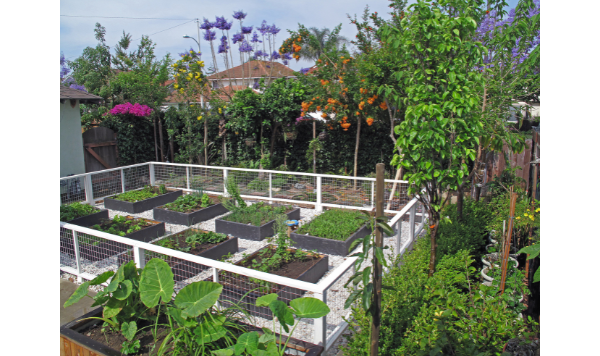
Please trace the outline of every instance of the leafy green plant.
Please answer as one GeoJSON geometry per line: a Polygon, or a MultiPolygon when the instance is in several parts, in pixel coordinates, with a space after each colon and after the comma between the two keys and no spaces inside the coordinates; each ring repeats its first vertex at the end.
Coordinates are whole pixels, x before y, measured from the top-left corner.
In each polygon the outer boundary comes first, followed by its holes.
{"type": "Polygon", "coordinates": [[[164,184],[160,184],[159,187],[159,194],[167,194],[168,192],[164,184]]]}
{"type": "Polygon", "coordinates": [[[140,190],[135,190],[122,193],[117,195],[112,198],[118,200],[131,202],[135,202],[144,200],[155,197],[162,194],[166,194],[167,192],[163,185],[161,185],[164,189],[163,188],[164,193],[161,192],[161,188],[154,187],[150,186],[146,186],[140,190]]]}
{"type": "Polygon", "coordinates": [[[97,224],[91,227],[93,229],[109,233],[120,236],[124,236],[152,225],[149,221],[142,218],[138,218],[128,219],[124,216],[117,215],[111,220],[103,220],[101,224],[97,224]]]}
{"type": "Polygon", "coordinates": [[[236,222],[244,224],[251,224],[255,226],[260,226],[275,219],[278,215],[286,213],[292,209],[292,207],[287,205],[279,206],[272,206],[261,202],[241,208],[238,208],[230,214],[223,217],[222,219],[228,221],[236,222]]]}
{"type": "Polygon", "coordinates": [[[227,240],[227,236],[225,234],[217,233],[210,231],[204,231],[192,229],[188,229],[181,233],[176,234],[160,240],[155,243],[155,244],[160,246],[185,252],[196,249],[197,245],[208,244],[217,244],[227,240]]]}
{"type": "Polygon", "coordinates": [[[315,298],[308,297],[291,300],[288,307],[283,301],[277,300],[277,294],[273,293],[256,298],[256,306],[261,307],[269,307],[273,313],[273,329],[275,329],[275,319],[279,324],[279,341],[273,331],[267,328],[262,328],[263,334],[261,335],[256,331],[248,332],[240,335],[235,344],[227,348],[213,352],[213,355],[222,356],[243,355],[261,356],[274,355],[283,356],[292,335],[299,324],[301,319],[316,319],[327,315],[330,311],[329,307],[323,302],[315,298]],[[282,329],[290,333],[285,342],[283,340],[282,329]],[[293,326],[291,333],[288,326],[293,326]]]}
{"type": "Polygon", "coordinates": [[[60,205],[60,221],[66,222],[74,219],[92,214],[100,211],[100,209],[90,205],[83,203],[79,202],[75,202],[67,205],[60,205]]]}
{"type": "MultiPolygon", "coordinates": [[[[540,242],[537,243],[532,245],[530,245],[525,247],[518,251],[518,253],[525,253],[531,255],[527,257],[527,259],[528,260],[535,258],[540,255],[540,242]]],[[[538,268],[534,274],[533,281],[533,283],[540,282],[540,267],[538,267],[538,268]]]]}
{"type": "Polygon", "coordinates": [[[269,182],[265,180],[258,178],[257,178],[248,183],[247,188],[248,190],[261,191],[268,190],[269,186],[269,182]]]}
{"type": "Polygon", "coordinates": [[[343,209],[330,209],[319,215],[307,224],[300,227],[297,231],[298,234],[305,234],[307,233],[312,236],[336,240],[345,240],[348,238],[362,226],[366,223],[360,218],[364,215],[361,212],[353,210],[343,209]]]}
{"type": "Polygon", "coordinates": [[[205,208],[211,205],[210,197],[206,194],[199,195],[193,194],[187,194],[179,197],[174,201],[170,203],[164,205],[162,208],[169,210],[185,213],[193,212],[201,208],[205,208]]]}
{"type": "Polygon", "coordinates": [[[223,206],[230,211],[235,212],[248,206],[247,205],[239,193],[239,188],[236,179],[234,175],[230,175],[225,182],[225,187],[229,197],[224,198],[222,201],[223,206]]]}

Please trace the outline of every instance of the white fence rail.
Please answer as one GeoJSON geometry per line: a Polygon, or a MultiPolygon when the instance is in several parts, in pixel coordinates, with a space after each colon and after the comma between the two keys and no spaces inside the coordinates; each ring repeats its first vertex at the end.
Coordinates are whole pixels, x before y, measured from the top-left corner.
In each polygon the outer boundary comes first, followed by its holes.
{"type": "MultiPolygon", "coordinates": [[[[81,279],[91,279],[107,270],[115,270],[123,263],[134,261],[141,269],[148,260],[155,257],[162,258],[170,264],[175,277],[177,291],[193,281],[209,280],[224,284],[223,295],[230,300],[238,300],[248,291],[266,285],[280,291],[280,297],[289,300],[304,296],[311,296],[325,301],[333,312],[327,316],[307,323],[306,327],[312,328],[312,340],[306,340],[329,348],[348,326],[344,319],[350,315],[343,307],[349,292],[342,287],[354,271],[357,257],[349,257],[316,284],[258,271],[122,237],[75,225],[60,222],[60,248],[61,254],[60,269],[81,279]]],[[[77,201],[86,201],[91,203],[124,191],[138,189],[148,184],[164,184],[170,187],[185,190],[194,189],[198,181],[202,181],[204,191],[216,194],[225,194],[224,182],[229,174],[235,174],[244,197],[303,204],[313,204],[317,210],[328,206],[355,209],[371,209],[373,205],[375,179],[263,170],[248,170],[232,168],[160,163],[153,162],[61,178],[61,204],[77,201]],[[336,204],[323,202],[327,192],[342,199],[335,200],[336,204]],[[277,195],[302,195],[305,199],[277,198],[277,195]],[[364,195],[367,201],[355,199],[364,195]],[[305,187],[296,187],[295,183],[305,187]]],[[[392,210],[386,211],[396,214],[388,223],[396,230],[396,235],[384,239],[385,245],[395,247],[389,254],[404,254],[425,225],[425,215],[422,205],[415,199],[407,200],[405,181],[386,180],[386,205],[392,189],[401,193],[392,199],[392,210]],[[408,230],[408,236],[402,236],[403,224],[408,230]]],[[[257,308],[252,313],[260,323],[271,313],[257,308]]],[[[253,301],[246,300],[249,306],[253,301]]]]}

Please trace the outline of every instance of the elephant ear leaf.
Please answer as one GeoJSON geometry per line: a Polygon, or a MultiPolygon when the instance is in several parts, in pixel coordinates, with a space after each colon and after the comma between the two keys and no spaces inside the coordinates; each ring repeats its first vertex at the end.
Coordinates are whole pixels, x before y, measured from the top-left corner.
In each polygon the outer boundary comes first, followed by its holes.
{"type": "Polygon", "coordinates": [[[112,272],[114,271],[106,271],[90,281],[90,285],[94,286],[95,285],[99,285],[105,282],[116,273],[112,272]]]}
{"type": "Polygon", "coordinates": [[[174,289],[174,285],[173,274],[168,264],[161,259],[153,258],[146,265],[142,272],[141,277],[139,291],[140,289],[140,298],[144,305],[151,308],[157,305],[160,299],[164,302],[171,300],[174,289]]]}
{"type": "Polygon", "coordinates": [[[118,288],[117,290],[113,292],[113,297],[120,300],[124,300],[131,294],[133,286],[130,280],[125,280],[120,283],[119,282],[118,288]]]}
{"type": "Polygon", "coordinates": [[[64,308],[68,307],[73,304],[77,302],[87,295],[88,293],[88,288],[90,284],[89,280],[88,282],[85,282],[78,287],[75,291],[64,304],[64,308]]]}
{"type": "Polygon", "coordinates": [[[270,294],[264,295],[256,299],[256,306],[260,307],[263,306],[268,306],[272,301],[277,300],[278,295],[276,293],[272,293],[270,294]]]}
{"type": "Polygon", "coordinates": [[[124,322],[121,327],[121,332],[124,337],[128,340],[131,341],[134,337],[137,331],[137,326],[135,321],[132,321],[128,323],[124,322]]]}
{"type": "Polygon", "coordinates": [[[322,301],[318,299],[309,297],[299,298],[290,301],[290,306],[293,310],[297,317],[302,318],[320,318],[326,315],[330,312],[330,308],[322,301]]]}
{"type": "Polygon", "coordinates": [[[526,258],[529,259],[527,260],[535,258],[540,255],[540,243],[528,246],[527,246],[518,251],[519,255],[521,253],[525,253],[531,255],[526,258]]]}
{"type": "Polygon", "coordinates": [[[207,281],[193,282],[180,290],[175,299],[175,305],[182,309],[182,317],[184,318],[195,317],[206,311],[216,303],[222,291],[223,287],[221,284],[207,281]]]}
{"type": "Polygon", "coordinates": [[[269,304],[269,307],[272,311],[274,315],[278,318],[279,322],[286,332],[289,332],[289,329],[288,325],[293,325],[295,321],[292,313],[285,303],[279,300],[275,300],[269,304]]]}

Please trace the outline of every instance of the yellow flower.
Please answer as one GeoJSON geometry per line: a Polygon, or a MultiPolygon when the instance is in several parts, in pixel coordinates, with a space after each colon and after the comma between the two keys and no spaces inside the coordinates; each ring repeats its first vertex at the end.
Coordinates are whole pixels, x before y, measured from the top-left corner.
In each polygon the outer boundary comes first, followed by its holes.
{"type": "Polygon", "coordinates": [[[516,217],[516,219],[520,219],[520,217],[516,217]]]}
{"type": "Polygon", "coordinates": [[[198,61],[197,63],[200,67],[204,67],[204,61],[198,61]]]}
{"type": "Polygon", "coordinates": [[[202,118],[202,116],[198,116],[197,119],[197,120],[201,120],[202,118]]]}
{"type": "Polygon", "coordinates": [[[218,109],[219,114],[222,114],[222,110],[223,109],[219,108],[218,109]]]}
{"type": "Polygon", "coordinates": [[[184,93],[184,89],[182,88],[178,91],[180,91],[180,93],[184,93]]]}
{"type": "Polygon", "coordinates": [[[189,54],[193,54],[193,50],[188,51],[191,53],[189,54]]]}
{"type": "Polygon", "coordinates": [[[222,107],[225,109],[226,107],[227,106],[222,107]]]}
{"type": "Polygon", "coordinates": [[[196,105],[192,104],[191,103],[190,107],[194,107],[196,105]]]}
{"type": "Polygon", "coordinates": [[[179,85],[178,84],[174,84],[174,88],[177,89],[178,89],[179,85]]]}
{"type": "Polygon", "coordinates": [[[536,212],[540,212],[540,208],[538,208],[537,207],[536,212]]]}
{"type": "Polygon", "coordinates": [[[240,134],[238,133],[240,132],[235,132],[236,135],[240,134]]]}
{"type": "Polygon", "coordinates": [[[174,67],[176,68],[178,65],[177,63],[174,63],[173,66],[174,67]]]}

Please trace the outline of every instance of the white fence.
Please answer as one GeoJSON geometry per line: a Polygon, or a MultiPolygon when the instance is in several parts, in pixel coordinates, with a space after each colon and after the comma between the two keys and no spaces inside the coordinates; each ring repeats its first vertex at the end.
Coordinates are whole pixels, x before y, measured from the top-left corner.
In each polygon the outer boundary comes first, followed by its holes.
{"type": "MultiPolygon", "coordinates": [[[[305,329],[312,330],[312,338],[294,336],[329,348],[345,329],[348,324],[342,319],[349,316],[349,311],[342,308],[349,293],[342,286],[354,272],[356,257],[348,257],[317,283],[310,283],[258,271],[126,238],[71,224],[60,222],[60,244],[61,256],[60,269],[81,279],[91,279],[107,270],[116,270],[120,264],[133,260],[141,269],[149,259],[156,257],[162,258],[170,264],[175,276],[177,290],[194,281],[209,280],[223,284],[223,296],[230,300],[238,300],[247,292],[266,285],[273,290],[277,290],[281,298],[289,300],[304,296],[311,296],[326,302],[332,311],[328,316],[306,322],[305,329]]],[[[337,207],[353,209],[372,209],[374,202],[374,178],[358,178],[291,172],[248,170],[220,167],[157,163],[153,162],[74,176],[61,178],[61,203],[84,201],[91,203],[121,192],[140,188],[147,184],[164,184],[170,187],[189,191],[201,179],[205,191],[216,194],[225,194],[223,182],[229,174],[236,174],[239,179],[243,197],[302,204],[313,204],[317,210],[323,207],[337,207]],[[333,202],[324,202],[327,192],[339,199],[333,202]],[[261,189],[266,181],[267,189],[261,189]],[[280,190],[272,190],[275,185],[280,190]],[[306,199],[298,199],[297,194],[306,199]]],[[[396,230],[396,235],[384,239],[385,245],[397,247],[393,254],[403,254],[425,226],[425,216],[421,205],[415,198],[402,204],[402,208],[385,210],[396,215],[388,222],[396,230]],[[408,218],[408,236],[401,238],[404,217],[408,218]]],[[[396,208],[405,198],[406,181],[386,181],[386,206],[391,195],[391,207],[396,208]],[[401,192],[397,196],[391,189],[401,192]]],[[[260,326],[271,326],[266,319],[269,313],[256,307],[252,313],[260,326]]],[[[248,304],[252,304],[252,300],[244,299],[248,304]]]]}

